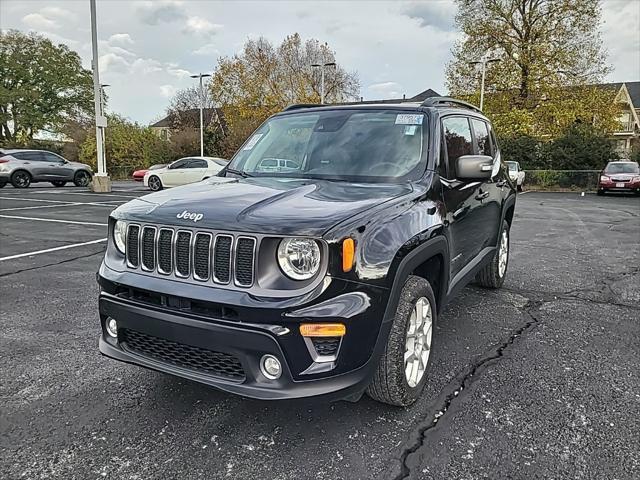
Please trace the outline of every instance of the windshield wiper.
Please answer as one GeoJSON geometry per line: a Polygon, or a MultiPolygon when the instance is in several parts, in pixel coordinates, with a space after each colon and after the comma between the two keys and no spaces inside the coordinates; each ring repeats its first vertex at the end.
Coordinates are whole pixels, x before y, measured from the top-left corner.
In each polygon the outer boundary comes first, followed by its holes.
{"type": "Polygon", "coordinates": [[[234,169],[230,168],[226,168],[225,171],[225,175],[226,177],[226,173],[230,173],[235,174],[244,178],[252,177],[253,175],[250,174],[244,171],[234,169]]]}

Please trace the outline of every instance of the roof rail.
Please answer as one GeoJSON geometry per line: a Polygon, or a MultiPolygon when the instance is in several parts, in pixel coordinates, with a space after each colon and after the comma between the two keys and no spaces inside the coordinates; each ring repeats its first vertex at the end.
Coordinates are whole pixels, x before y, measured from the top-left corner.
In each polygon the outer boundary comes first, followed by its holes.
{"type": "Polygon", "coordinates": [[[429,97],[422,102],[421,106],[426,107],[433,107],[448,104],[455,105],[467,108],[475,111],[479,113],[483,113],[480,109],[474,105],[460,100],[449,97],[429,97]]]}
{"type": "Polygon", "coordinates": [[[317,107],[324,106],[321,104],[306,104],[303,103],[299,104],[293,104],[286,107],[283,111],[287,111],[299,109],[317,107]]]}

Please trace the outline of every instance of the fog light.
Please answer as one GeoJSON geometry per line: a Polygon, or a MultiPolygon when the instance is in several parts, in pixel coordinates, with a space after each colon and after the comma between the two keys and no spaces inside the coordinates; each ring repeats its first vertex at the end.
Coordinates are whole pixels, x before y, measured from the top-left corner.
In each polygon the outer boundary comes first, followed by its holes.
{"type": "Polygon", "coordinates": [[[109,335],[114,338],[117,338],[117,323],[115,319],[109,317],[106,322],[106,330],[109,335]]]}
{"type": "Polygon", "coordinates": [[[276,380],[281,376],[282,370],[281,363],[275,356],[271,355],[264,355],[260,362],[260,368],[263,375],[267,378],[271,380],[276,380]]]}

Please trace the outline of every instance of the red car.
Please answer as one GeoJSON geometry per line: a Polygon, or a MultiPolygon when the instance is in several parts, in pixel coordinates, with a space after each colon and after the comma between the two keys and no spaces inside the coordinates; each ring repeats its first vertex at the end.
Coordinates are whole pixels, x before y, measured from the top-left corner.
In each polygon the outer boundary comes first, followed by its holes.
{"type": "Polygon", "coordinates": [[[640,196],[640,168],[637,162],[629,161],[610,161],[600,175],[597,192],[598,195],[602,195],[606,192],[612,191],[627,192],[634,192],[640,196]]]}
{"type": "Polygon", "coordinates": [[[134,171],[132,176],[134,181],[139,181],[139,182],[143,181],[144,175],[150,170],[154,170],[162,168],[166,166],[166,164],[157,164],[151,166],[147,169],[142,169],[134,171]]]}

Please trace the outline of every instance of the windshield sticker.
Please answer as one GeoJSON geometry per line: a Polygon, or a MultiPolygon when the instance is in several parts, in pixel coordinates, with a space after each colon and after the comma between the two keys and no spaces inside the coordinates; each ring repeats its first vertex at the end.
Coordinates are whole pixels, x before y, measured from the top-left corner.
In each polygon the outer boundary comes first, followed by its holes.
{"type": "Polygon", "coordinates": [[[264,134],[255,134],[243,148],[243,150],[252,150],[252,149],[258,142],[263,135],[264,134]]]}
{"type": "Polygon", "coordinates": [[[422,125],[423,121],[424,115],[420,114],[399,114],[396,116],[395,125],[422,125]]]}
{"type": "Polygon", "coordinates": [[[416,132],[418,127],[417,125],[406,125],[404,129],[404,135],[408,135],[412,136],[415,135],[416,132]]]}

